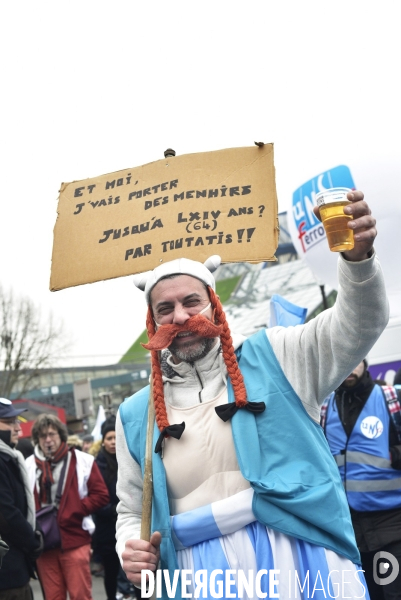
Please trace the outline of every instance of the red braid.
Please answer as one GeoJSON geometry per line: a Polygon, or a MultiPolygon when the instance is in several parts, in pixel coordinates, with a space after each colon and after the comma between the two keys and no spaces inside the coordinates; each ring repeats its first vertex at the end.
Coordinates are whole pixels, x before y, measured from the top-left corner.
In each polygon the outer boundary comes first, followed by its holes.
{"type": "MultiPolygon", "coordinates": [[[[162,431],[165,427],[169,426],[164,398],[164,394],[162,374],[158,351],[151,351],[152,378],[153,388],[153,398],[155,409],[155,416],[157,425],[159,430],[162,431]]],[[[155,333],[155,328],[153,314],[149,304],[148,309],[146,322],[149,341],[155,333]]]]}
{"type": "Polygon", "coordinates": [[[220,337],[224,359],[234,392],[235,401],[236,405],[240,408],[244,407],[247,403],[247,395],[245,385],[242,374],[239,368],[233,345],[231,334],[222,305],[220,300],[211,287],[208,287],[209,294],[212,306],[214,308],[215,322],[223,326],[223,331],[220,337]]]}

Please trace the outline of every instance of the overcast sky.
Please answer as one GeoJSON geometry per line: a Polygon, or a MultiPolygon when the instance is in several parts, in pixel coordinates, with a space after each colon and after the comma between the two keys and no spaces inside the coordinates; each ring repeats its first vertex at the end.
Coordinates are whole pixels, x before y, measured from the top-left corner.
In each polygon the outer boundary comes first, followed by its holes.
{"type": "Polygon", "coordinates": [[[160,160],[166,148],[171,147],[181,154],[252,145],[254,141],[274,142],[279,209],[288,209],[294,189],[320,171],[354,160],[371,171],[374,165],[400,174],[400,66],[399,3],[395,1],[262,1],[165,1],[19,0],[2,3],[0,11],[1,91],[1,117],[0,284],[30,296],[44,311],[61,318],[74,343],[64,364],[104,364],[116,362],[144,328],[145,302],[128,277],[50,293],[49,286],[51,255],[58,194],[60,184],[160,160]]]}

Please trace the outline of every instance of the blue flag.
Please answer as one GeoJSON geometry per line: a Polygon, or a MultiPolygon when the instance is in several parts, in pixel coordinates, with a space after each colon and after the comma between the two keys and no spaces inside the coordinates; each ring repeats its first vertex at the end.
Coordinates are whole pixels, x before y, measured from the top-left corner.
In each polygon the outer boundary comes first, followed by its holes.
{"type": "Polygon", "coordinates": [[[278,326],[285,326],[283,327],[293,326],[304,323],[307,315],[307,309],[294,304],[279,295],[276,294],[271,297],[270,304],[270,318],[269,327],[278,326]]]}

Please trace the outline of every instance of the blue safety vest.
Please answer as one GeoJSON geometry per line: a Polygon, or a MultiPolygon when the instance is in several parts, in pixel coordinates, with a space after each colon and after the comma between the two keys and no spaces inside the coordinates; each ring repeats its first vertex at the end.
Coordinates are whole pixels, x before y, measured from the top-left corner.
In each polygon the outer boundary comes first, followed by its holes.
{"type": "MultiPolygon", "coordinates": [[[[265,329],[245,340],[238,354],[240,368],[244,377],[249,401],[265,402],[266,410],[256,416],[244,409],[238,410],[231,420],[233,437],[239,466],[242,474],[250,483],[254,491],[253,511],[258,521],[267,526],[286,534],[332,550],[359,564],[360,560],[341,479],[321,427],[310,417],[285,376],[267,338],[265,329]]],[[[161,558],[161,569],[178,570],[176,555],[172,539],[165,470],[160,454],[153,454],[153,480],[152,531],[160,531],[162,535],[161,558]]],[[[148,386],[125,401],[119,408],[127,445],[132,456],[144,471],[147,413],[149,390],[148,386]]],[[[230,402],[234,401],[233,389],[228,381],[228,397],[230,402]]],[[[154,440],[158,438],[159,432],[155,423],[154,440]]],[[[192,435],[186,429],[183,435],[192,435]]]]}
{"type": "Polygon", "coordinates": [[[357,420],[348,440],[339,416],[334,393],[329,400],[327,408],[325,430],[330,449],[338,466],[343,481],[349,504],[353,509],[360,511],[367,511],[386,510],[401,507],[401,472],[392,468],[389,447],[390,415],[380,386],[375,385],[357,420]]]}

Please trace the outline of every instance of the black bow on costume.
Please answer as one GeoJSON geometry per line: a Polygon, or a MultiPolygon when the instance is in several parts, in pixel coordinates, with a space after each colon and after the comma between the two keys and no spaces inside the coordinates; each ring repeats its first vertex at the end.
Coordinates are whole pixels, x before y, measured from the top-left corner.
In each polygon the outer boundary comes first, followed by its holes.
{"type": "MultiPolygon", "coordinates": [[[[234,403],[230,403],[222,405],[216,407],[215,410],[218,416],[225,422],[231,419],[238,410],[240,408],[234,403]]],[[[265,410],[266,406],[264,402],[249,402],[242,407],[254,414],[260,414],[265,410]]]]}
{"type": "Polygon", "coordinates": [[[180,439],[181,436],[185,429],[185,421],[180,424],[176,424],[170,425],[164,428],[160,434],[154,450],[155,453],[159,453],[162,448],[162,443],[165,437],[168,436],[174,437],[176,439],[180,439]]]}

